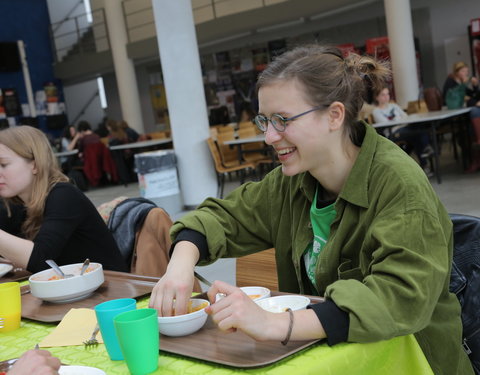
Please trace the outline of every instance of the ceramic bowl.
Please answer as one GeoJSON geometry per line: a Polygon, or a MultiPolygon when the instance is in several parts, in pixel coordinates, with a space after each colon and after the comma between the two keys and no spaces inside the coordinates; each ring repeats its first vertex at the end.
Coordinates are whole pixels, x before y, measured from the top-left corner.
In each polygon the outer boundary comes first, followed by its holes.
{"type": "Polygon", "coordinates": [[[241,287],[240,289],[249,296],[255,301],[270,297],[271,293],[269,289],[264,287],[254,286],[251,286],[247,287],[241,287]]]}
{"type": "Polygon", "coordinates": [[[160,333],[167,336],[185,336],[193,333],[199,330],[205,323],[208,316],[205,311],[205,307],[210,305],[209,301],[204,299],[191,299],[191,308],[193,312],[182,315],[166,317],[158,317],[159,329],[160,333]],[[199,308],[200,310],[194,311],[199,308]]]}
{"type": "Polygon", "coordinates": [[[255,301],[259,306],[268,311],[273,312],[285,312],[289,307],[292,311],[305,309],[310,303],[310,299],[304,296],[296,295],[281,295],[283,296],[278,296],[266,298],[261,300],[255,301]]]}
{"type": "Polygon", "coordinates": [[[31,293],[32,295],[45,301],[56,303],[65,303],[80,300],[85,298],[92,294],[104,281],[103,266],[99,263],[91,263],[84,274],[80,276],[80,273],[83,263],[77,263],[68,265],[60,266],[60,269],[66,274],[73,274],[73,277],[62,279],[58,279],[57,275],[51,268],[31,275],[29,279],[31,293]]]}
{"type": "Polygon", "coordinates": [[[107,374],[103,371],[97,368],[84,366],[61,366],[59,370],[59,375],[105,375],[107,374]]]}
{"type": "Polygon", "coordinates": [[[12,264],[0,263],[0,277],[4,276],[6,274],[12,270],[13,268],[12,264]]]}

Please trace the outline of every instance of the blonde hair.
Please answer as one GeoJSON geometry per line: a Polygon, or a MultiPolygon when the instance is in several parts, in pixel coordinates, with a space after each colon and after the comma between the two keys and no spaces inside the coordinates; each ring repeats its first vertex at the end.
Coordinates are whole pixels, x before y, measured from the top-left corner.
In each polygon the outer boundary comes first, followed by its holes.
{"type": "Polygon", "coordinates": [[[4,199],[8,211],[10,211],[9,204],[25,204],[27,212],[26,219],[22,225],[22,230],[26,238],[32,240],[38,232],[42,223],[46,199],[53,186],[59,182],[67,182],[70,180],[61,172],[56,158],[45,134],[41,131],[35,128],[28,126],[16,126],[18,127],[8,128],[0,131],[0,143],[7,147],[25,160],[34,162],[37,172],[34,176],[31,191],[31,195],[27,202],[23,202],[18,196],[4,199]]]}
{"type": "Polygon", "coordinates": [[[465,62],[461,61],[457,61],[459,62],[454,63],[452,69],[452,73],[455,75],[459,71],[464,68],[467,67],[468,69],[468,65],[465,62]]]}
{"type": "Polygon", "coordinates": [[[343,103],[345,107],[345,132],[354,144],[358,144],[361,128],[357,124],[358,114],[362,107],[368,90],[375,90],[382,85],[390,75],[390,70],[387,63],[378,61],[371,57],[358,55],[352,53],[344,58],[340,50],[336,47],[313,44],[297,47],[277,57],[260,75],[257,82],[257,90],[264,86],[280,80],[296,80],[303,86],[306,100],[313,106],[323,105],[327,107],[336,101],[343,103]]]}

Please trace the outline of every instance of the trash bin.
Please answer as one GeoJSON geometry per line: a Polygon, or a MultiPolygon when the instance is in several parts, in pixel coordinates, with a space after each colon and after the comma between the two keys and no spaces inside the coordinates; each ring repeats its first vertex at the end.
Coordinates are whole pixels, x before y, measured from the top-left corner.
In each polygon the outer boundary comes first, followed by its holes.
{"type": "Polygon", "coordinates": [[[160,150],[149,152],[135,154],[135,170],[138,176],[140,192],[141,197],[148,198],[171,215],[180,212],[183,208],[178,181],[176,166],[176,160],[174,150],[160,150]]]}

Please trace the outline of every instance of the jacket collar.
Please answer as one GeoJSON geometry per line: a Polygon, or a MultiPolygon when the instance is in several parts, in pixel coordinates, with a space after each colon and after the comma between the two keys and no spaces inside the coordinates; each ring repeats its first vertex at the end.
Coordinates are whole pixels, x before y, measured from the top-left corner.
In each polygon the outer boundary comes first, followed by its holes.
{"type": "MultiPolygon", "coordinates": [[[[342,190],[339,195],[339,198],[358,206],[366,208],[369,206],[368,187],[368,178],[374,157],[378,139],[378,134],[374,128],[363,122],[360,124],[366,128],[365,136],[361,146],[360,151],[349,175],[342,190]]],[[[306,172],[301,180],[301,188],[303,193],[310,202],[312,202],[315,192],[317,181],[312,175],[306,172]]]]}

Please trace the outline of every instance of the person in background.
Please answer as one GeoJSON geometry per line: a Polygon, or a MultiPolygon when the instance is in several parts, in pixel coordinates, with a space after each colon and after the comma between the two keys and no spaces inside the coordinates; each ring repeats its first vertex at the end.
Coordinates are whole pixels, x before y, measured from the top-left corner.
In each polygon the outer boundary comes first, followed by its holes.
{"type": "Polygon", "coordinates": [[[128,143],[136,142],[138,141],[140,136],[133,128],[129,127],[128,123],[124,120],[123,120],[119,122],[119,127],[123,129],[127,135],[128,143]]]}
{"type": "Polygon", "coordinates": [[[474,374],[469,359],[462,347],[462,326],[459,301],[449,290],[453,245],[452,221],[419,165],[396,145],[356,118],[364,100],[366,76],[375,88],[380,88],[389,72],[385,65],[370,57],[351,54],[344,58],[337,48],[315,45],[298,47],[276,58],[258,77],[259,112],[254,122],[265,135],[265,141],[275,149],[281,165],[260,181],[245,183],[223,199],[208,198],[196,209],[174,223],[170,232],[173,240],[172,256],[165,274],[154,287],[149,305],[157,309],[161,316],[171,316],[175,300],[175,315],[184,314],[192,291],[195,264],[205,265],[223,257],[238,257],[275,247],[279,291],[324,296],[326,302],[310,305],[308,309],[290,312],[272,313],[262,309],[238,288],[217,280],[207,293],[212,304],[205,309],[221,330],[227,332],[240,330],[254,339],[278,341],[324,339],[331,345],[346,342],[366,343],[387,340],[397,336],[414,334],[434,373],[438,375],[474,374]],[[216,293],[225,293],[225,297],[215,302],[216,293]]]}
{"type": "MultiPolygon", "coordinates": [[[[50,351],[36,349],[27,351],[20,357],[6,374],[7,375],[58,375],[58,370],[60,369],[61,363],[59,359],[51,355],[50,351]]],[[[0,375],[5,374],[0,372],[0,375]]]]}
{"type": "Polygon", "coordinates": [[[33,273],[49,268],[45,260],[52,259],[61,265],[83,262],[87,257],[93,262],[101,263],[106,270],[129,271],[113,237],[96,209],[88,198],[76,187],[68,182],[68,178],[59,169],[52,150],[44,133],[30,126],[18,126],[0,131],[0,195],[4,206],[0,213],[0,256],[9,260],[17,267],[25,268],[33,273]]]}
{"type": "Polygon", "coordinates": [[[470,78],[468,65],[462,61],[454,63],[452,71],[445,81],[443,88],[443,99],[448,108],[452,109],[456,108],[460,108],[464,106],[471,107],[470,113],[471,123],[470,134],[473,140],[474,146],[471,164],[465,173],[471,173],[480,170],[480,151],[477,149],[480,144],[480,88],[478,79],[475,76],[470,78]]]}
{"type": "Polygon", "coordinates": [[[108,141],[108,142],[110,146],[119,145],[123,144],[130,143],[128,137],[128,136],[124,128],[120,126],[120,123],[114,120],[108,120],[106,125],[109,132],[108,141]]]}
{"type": "MultiPolygon", "coordinates": [[[[433,148],[431,147],[427,130],[423,129],[419,129],[405,124],[389,127],[389,138],[394,142],[404,146],[404,150],[409,153],[413,150],[418,158],[420,165],[429,178],[434,175],[428,164],[428,159],[433,153],[433,148]]],[[[393,121],[400,121],[406,118],[407,114],[395,103],[390,101],[389,87],[383,87],[375,92],[375,107],[372,112],[372,115],[375,123],[393,121]]]]}
{"type": "MultiPolygon", "coordinates": [[[[71,151],[75,149],[76,147],[77,140],[73,141],[77,133],[76,129],[72,124],[63,129],[63,135],[61,139],[61,152],[71,151]]],[[[81,161],[79,160],[78,155],[71,155],[69,156],[65,156],[60,158],[59,160],[63,173],[68,174],[75,165],[81,165],[81,161]]]]}

